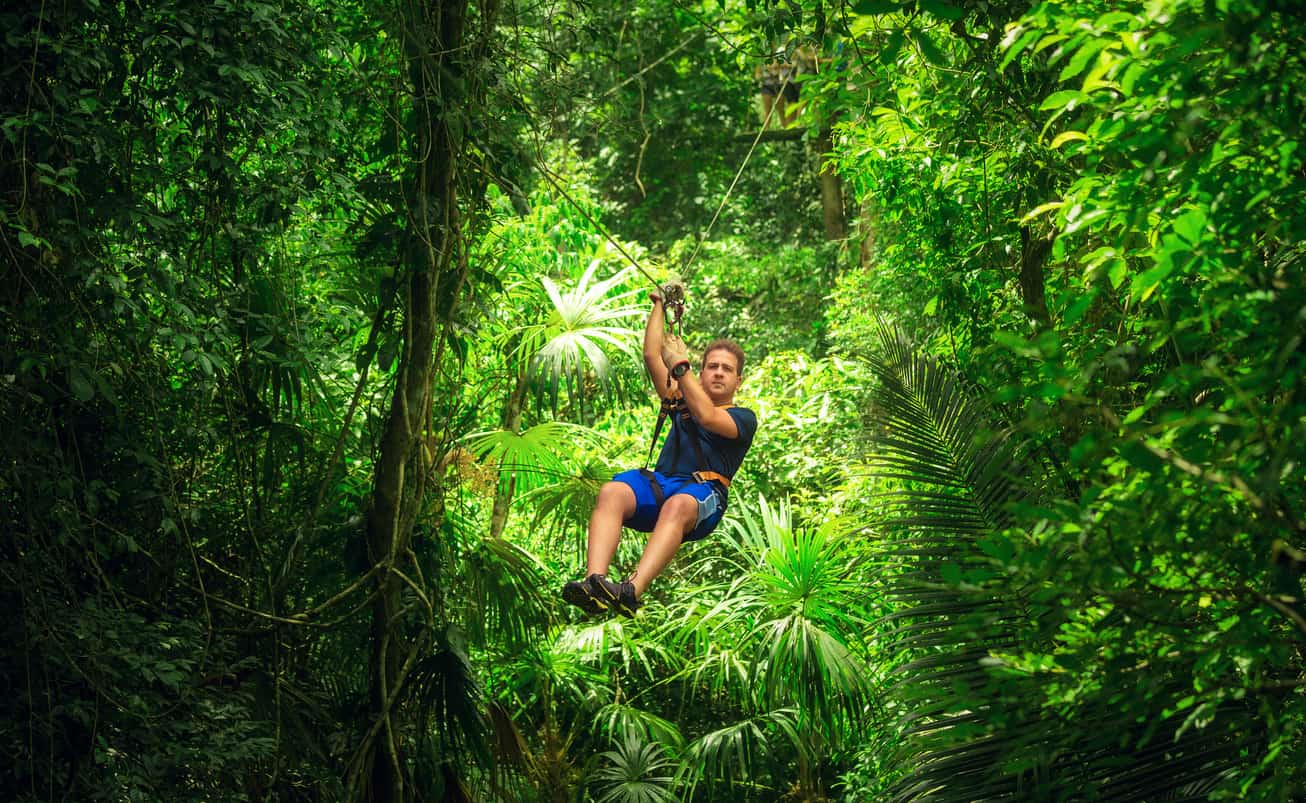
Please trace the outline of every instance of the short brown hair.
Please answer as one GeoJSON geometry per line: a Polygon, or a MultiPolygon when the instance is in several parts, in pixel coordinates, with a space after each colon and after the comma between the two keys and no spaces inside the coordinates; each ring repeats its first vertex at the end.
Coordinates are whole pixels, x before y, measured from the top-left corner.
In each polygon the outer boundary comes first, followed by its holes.
{"type": "Polygon", "coordinates": [[[707,355],[713,351],[718,350],[724,350],[733,355],[737,361],[737,373],[742,377],[745,360],[745,355],[738,343],[730,339],[724,338],[719,338],[709,343],[703,352],[702,366],[706,364],[707,355]]]}

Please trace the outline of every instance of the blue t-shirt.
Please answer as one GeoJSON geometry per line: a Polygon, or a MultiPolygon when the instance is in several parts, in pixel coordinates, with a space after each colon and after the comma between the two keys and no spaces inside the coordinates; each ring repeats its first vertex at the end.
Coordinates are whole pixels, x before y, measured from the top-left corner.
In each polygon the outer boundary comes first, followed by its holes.
{"type": "Polygon", "coordinates": [[[692,420],[687,425],[677,413],[670,416],[671,427],[665,440],[655,467],[656,472],[668,475],[688,475],[696,471],[711,470],[730,478],[737,472],[750,446],[757,428],[756,415],[748,408],[732,407],[725,411],[734,419],[738,432],[737,438],[728,438],[711,432],[692,420]],[[699,454],[691,440],[694,436],[698,438],[702,458],[706,465],[699,465],[699,454]]]}

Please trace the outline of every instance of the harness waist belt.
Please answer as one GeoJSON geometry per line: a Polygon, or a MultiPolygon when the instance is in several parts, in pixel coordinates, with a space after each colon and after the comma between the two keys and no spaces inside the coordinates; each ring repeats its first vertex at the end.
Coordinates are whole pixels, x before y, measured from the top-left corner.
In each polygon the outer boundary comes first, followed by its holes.
{"type": "Polygon", "coordinates": [[[692,475],[696,482],[718,481],[725,489],[729,487],[731,479],[723,475],[713,471],[695,471],[692,475]]]}

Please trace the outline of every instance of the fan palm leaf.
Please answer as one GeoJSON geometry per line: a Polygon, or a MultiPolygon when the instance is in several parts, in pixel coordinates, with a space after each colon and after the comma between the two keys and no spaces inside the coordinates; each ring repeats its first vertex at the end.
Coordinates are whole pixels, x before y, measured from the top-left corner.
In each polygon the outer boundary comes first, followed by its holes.
{"type": "Polygon", "coordinates": [[[677,751],[683,750],[686,741],[675,723],[629,704],[611,703],[600,710],[596,719],[609,734],[637,734],[644,738],[653,740],[677,751]]]}
{"type": "Polygon", "coordinates": [[[571,472],[561,454],[563,447],[573,448],[578,443],[593,443],[597,437],[590,428],[559,421],[552,421],[535,425],[520,433],[508,430],[498,430],[472,433],[465,438],[466,449],[480,458],[491,460],[498,466],[501,484],[506,485],[511,480],[521,491],[529,491],[569,476],[571,472]]]}
{"type": "Polygon", "coordinates": [[[794,528],[787,504],[771,505],[761,498],[755,507],[747,506],[724,526],[723,540],[734,548],[736,563],[744,568],[720,602],[704,610],[693,635],[699,643],[731,643],[741,638],[751,653],[750,688],[768,709],[792,705],[820,729],[858,717],[870,690],[868,666],[849,646],[866,624],[855,601],[860,590],[851,570],[853,558],[839,538],[837,521],[818,528],[794,528]]]}
{"type": "Polygon", "coordinates": [[[720,531],[721,555],[714,556],[712,569],[694,567],[703,584],[668,607],[667,640],[689,657],[673,680],[711,710],[741,711],[740,718],[696,739],[687,750],[687,797],[699,783],[729,785],[728,800],[761,793],[763,799],[775,799],[778,789],[763,787],[791,772],[794,764],[809,769],[820,763],[821,750],[852,732],[850,725],[864,714],[872,686],[869,668],[852,646],[865,626],[851,569],[855,558],[837,520],[815,528],[795,525],[789,505],[760,498],[755,504],[742,504],[720,531]]]}
{"type": "Polygon", "coordinates": [[[548,622],[550,607],[540,590],[544,585],[545,568],[536,556],[512,542],[498,538],[480,538],[463,557],[459,572],[465,584],[465,592],[461,597],[468,636],[473,643],[481,646],[501,641],[509,650],[518,648],[537,639],[548,622]]]}
{"type": "Polygon", "coordinates": [[[565,386],[570,398],[582,398],[588,370],[601,388],[607,388],[612,366],[607,350],[612,349],[633,356],[637,350],[640,333],[634,323],[644,311],[644,307],[628,303],[641,291],[612,292],[629,280],[631,270],[628,266],[605,279],[596,279],[597,270],[609,264],[603,257],[595,257],[574,285],[565,288],[546,276],[540,279],[551,305],[545,321],[522,328],[515,355],[518,362],[528,364],[533,378],[542,383],[556,408],[560,386],[565,386]]]}
{"type": "MultiPolygon", "coordinates": [[[[599,491],[604,483],[614,475],[613,469],[601,460],[591,458],[580,466],[579,472],[561,477],[555,482],[531,490],[520,497],[522,503],[535,511],[531,528],[538,533],[571,534],[574,548],[574,558],[582,561],[585,555],[588,519],[596,504],[599,491]]],[[[548,543],[557,543],[557,536],[548,539],[548,543]]]]}
{"type": "Polygon", "coordinates": [[[762,774],[762,768],[781,766],[780,755],[802,750],[806,741],[800,730],[795,709],[783,708],[751,717],[707,733],[691,742],[686,749],[682,770],[685,799],[691,799],[697,786],[705,782],[710,785],[723,781],[757,784],[762,774]]]}
{"type": "Polygon", "coordinates": [[[417,699],[421,721],[428,724],[422,731],[423,737],[431,739],[438,753],[443,756],[471,755],[484,764],[489,762],[490,730],[484,702],[484,692],[464,647],[462,634],[455,626],[448,626],[438,640],[435,649],[418,660],[413,670],[409,687],[417,699]]]}
{"type": "Polygon", "coordinates": [[[558,711],[569,711],[589,722],[589,717],[615,695],[610,676],[587,660],[583,651],[577,649],[563,637],[552,641],[541,640],[502,659],[501,699],[510,711],[536,710],[546,715],[556,704],[558,711]]]}
{"type": "Polygon", "coordinates": [[[679,766],[675,759],[668,754],[665,746],[658,742],[645,740],[638,730],[627,730],[614,749],[601,754],[600,759],[605,764],[589,776],[599,790],[598,800],[602,803],[673,803],[681,799],[673,787],[679,766]]]}

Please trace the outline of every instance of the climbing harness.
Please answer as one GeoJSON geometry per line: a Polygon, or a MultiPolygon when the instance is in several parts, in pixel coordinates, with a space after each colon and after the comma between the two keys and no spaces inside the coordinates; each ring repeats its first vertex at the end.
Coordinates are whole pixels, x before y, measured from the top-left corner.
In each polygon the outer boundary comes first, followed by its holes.
{"type": "MultiPolygon", "coordinates": [[[[702,468],[707,465],[699,440],[698,425],[693,419],[689,408],[682,395],[677,394],[669,398],[663,397],[644,467],[640,470],[654,489],[654,495],[659,504],[662,502],[662,494],[653,472],[648,469],[666,421],[674,415],[679,419],[679,425],[685,429],[694,450],[697,464],[702,468]]],[[[703,468],[691,474],[697,482],[717,481],[724,488],[728,488],[732,479],[717,472],[703,468]]],[[[734,404],[719,405],[721,410],[730,409],[734,404]]]]}

